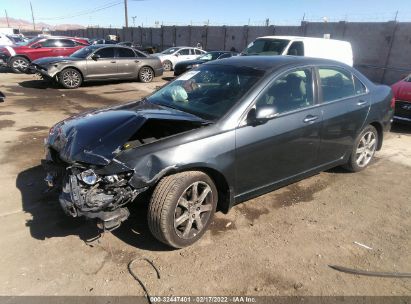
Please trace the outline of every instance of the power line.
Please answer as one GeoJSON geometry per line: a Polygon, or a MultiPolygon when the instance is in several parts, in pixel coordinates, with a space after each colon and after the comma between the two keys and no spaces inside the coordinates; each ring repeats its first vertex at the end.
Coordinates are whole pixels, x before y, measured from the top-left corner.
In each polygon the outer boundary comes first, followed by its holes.
{"type": "Polygon", "coordinates": [[[92,14],[96,12],[110,8],[118,5],[122,3],[122,1],[117,1],[115,2],[111,2],[95,8],[82,11],[78,12],[74,14],[56,17],[50,18],[37,18],[37,20],[59,20],[72,18],[87,15],[92,14]]]}

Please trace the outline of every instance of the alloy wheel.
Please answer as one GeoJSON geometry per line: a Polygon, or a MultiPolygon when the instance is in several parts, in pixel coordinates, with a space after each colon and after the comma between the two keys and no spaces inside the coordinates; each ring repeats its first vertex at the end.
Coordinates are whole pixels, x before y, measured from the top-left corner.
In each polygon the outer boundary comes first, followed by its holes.
{"type": "Polygon", "coordinates": [[[22,71],[26,70],[28,66],[28,62],[25,60],[21,59],[17,59],[13,61],[13,69],[21,70],[22,71]]]}
{"type": "Polygon", "coordinates": [[[79,86],[81,80],[80,76],[77,72],[70,70],[66,71],[65,71],[62,76],[64,84],[68,87],[71,88],[75,88],[79,86]]]}
{"type": "Polygon", "coordinates": [[[355,159],[358,166],[360,167],[364,167],[368,165],[368,164],[371,160],[376,150],[377,142],[376,135],[373,131],[369,131],[364,134],[360,140],[356,151],[356,155],[355,159]]]}
{"type": "Polygon", "coordinates": [[[163,69],[166,71],[171,71],[172,67],[170,62],[168,61],[167,61],[163,63],[163,69]]]}
{"type": "Polygon", "coordinates": [[[203,230],[212,213],[213,208],[212,199],[213,201],[212,189],[206,182],[195,182],[188,187],[179,198],[174,214],[174,228],[177,235],[181,238],[186,239],[190,239],[194,237],[203,230]]]}
{"type": "Polygon", "coordinates": [[[153,78],[153,73],[151,69],[147,67],[144,67],[140,73],[140,77],[143,82],[148,83],[146,82],[151,82],[153,78]]]}

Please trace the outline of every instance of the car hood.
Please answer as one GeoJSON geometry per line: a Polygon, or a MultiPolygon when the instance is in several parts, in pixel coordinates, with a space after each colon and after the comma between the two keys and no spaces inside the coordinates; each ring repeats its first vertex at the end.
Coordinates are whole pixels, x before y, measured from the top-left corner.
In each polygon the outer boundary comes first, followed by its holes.
{"type": "Polygon", "coordinates": [[[411,82],[403,80],[398,82],[393,85],[392,86],[393,91],[396,99],[406,101],[410,101],[411,103],[411,82]]]}
{"type": "Polygon", "coordinates": [[[50,131],[46,144],[59,154],[59,157],[64,161],[71,163],[76,162],[80,162],[98,165],[107,165],[120,152],[122,147],[144,124],[149,119],[188,121],[200,124],[204,123],[205,121],[191,114],[149,103],[145,101],[135,102],[122,106],[87,112],[76,116],[71,117],[56,124],[50,131]]]}
{"type": "Polygon", "coordinates": [[[72,62],[74,61],[85,60],[81,58],[69,57],[46,57],[44,58],[38,59],[33,61],[34,64],[41,65],[47,65],[57,63],[68,62],[72,62]]]}

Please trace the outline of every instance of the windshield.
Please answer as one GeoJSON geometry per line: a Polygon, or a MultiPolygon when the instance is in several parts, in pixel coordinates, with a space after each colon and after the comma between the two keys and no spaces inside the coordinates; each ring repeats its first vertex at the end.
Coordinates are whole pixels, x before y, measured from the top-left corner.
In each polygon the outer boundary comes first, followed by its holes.
{"type": "Polygon", "coordinates": [[[94,47],[85,47],[79,50],[78,50],[72,54],[71,53],[70,57],[79,58],[85,58],[89,56],[96,48],[94,47]]]}
{"type": "Polygon", "coordinates": [[[18,45],[24,46],[29,45],[37,41],[42,39],[42,37],[36,37],[32,38],[24,42],[19,42],[18,45]]]}
{"type": "Polygon", "coordinates": [[[199,57],[198,59],[201,60],[208,61],[215,60],[222,54],[219,52],[209,52],[211,53],[207,53],[199,57]]]}
{"type": "Polygon", "coordinates": [[[224,116],[250,89],[264,74],[264,71],[252,68],[221,65],[207,65],[196,70],[187,72],[168,85],[162,88],[147,98],[149,102],[187,112],[206,120],[215,121],[224,116]]]}
{"type": "Polygon", "coordinates": [[[290,41],[291,40],[279,39],[270,39],[266,38],[268,39],[258,39],[248,45],[246,49],[244,49],[242,53],[246,55],[281,55],[286,47],[290,41]]]}
{"type": "Polygon", "coordinates": [[[160,53],[165,54],[172,54],[180,49],[181,48],[169,48],[167,49],[160,53]]]}

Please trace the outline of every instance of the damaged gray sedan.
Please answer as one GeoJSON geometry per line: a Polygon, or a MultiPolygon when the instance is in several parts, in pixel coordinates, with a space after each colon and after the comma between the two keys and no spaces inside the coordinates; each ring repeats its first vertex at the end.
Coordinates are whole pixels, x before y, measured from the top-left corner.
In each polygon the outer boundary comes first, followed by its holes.
{"type": "Polygon", "coordinates": [[[59,201],[64,211],[72,217],[83,216],[97,220],[99,227],[110,230],[119,226],[129,215],[127,204],[135,203],[137,198],[149,193],[148,221],[150,230],[158,240],[175,248],[185,247],[193,243],[203,235],[210,223],[217,208],[225,213],[235,204],[330,168],[341,165],[352,171],[359,171],[368,166],[375,152],[382,147],[383,131],[389,129],[393,113],[390,88],[374,84],[357,71],[343,64],[332,61],[289,56],[255,57],[250,56],[225,59],[204,65],[187,73],[140,101],[90,112],[69,118],[53,126],[46,141],[47,156],[43,163],[47,173],[46,182],[60,191],[59,201]]]}
{"type": "Polygon", "coordinates": [[[87,46],[75,52],[68,57],[47,57],[35,60],[30,65],[28,69],[28,73],[39,73],[44,79],[48,79],[60,83],[64,88],[73,89],[80,87],[84,82],[91,81],[101,81],[134,79],[144,83],[151,82],[154,78],[163,75],[163,68],[161,62],[158,58],[147,55],[137,50],[125,46],[115,45],[94,45],[87,46]]]}

